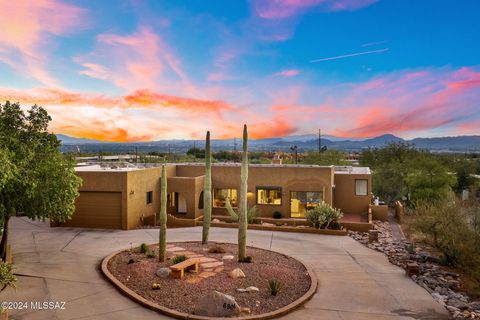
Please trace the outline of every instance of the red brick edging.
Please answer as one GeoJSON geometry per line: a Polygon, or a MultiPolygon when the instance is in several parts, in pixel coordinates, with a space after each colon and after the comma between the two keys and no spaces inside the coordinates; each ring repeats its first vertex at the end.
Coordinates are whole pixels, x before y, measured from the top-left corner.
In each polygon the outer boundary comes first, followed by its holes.
{"type": "MultiPolygon", "coordinates": [[[[212,317],[200,316],[177,311],[160,305],[146,299],[127,287],[116,278],[108,269],[108,262],[116,255],[129,249],[125,249],[113,253],[104,258],[101,263],[101,270],[104,275],[120,292],[136,302],[150,309],[171,317],[179,319],[215,320],[224,320],[228,318],[222,317],[212,317]]],[[[273,319],[284,315],[299,307],[308,301],[315,293],[317,289],[318,283],[317,277],[311,268],[310,268],[297,258],[293,258],[301,263],[306,268],[311,280],[310,288],[303,296],[291,303],[281,308],[271,312],[258,315],[253,315],[238,317],[233,317],[227,319],[242,320],[262,319],[273,319]]],[[[290,257],[282,253],[271,250],[266,251],[270,251],[290,257]]]]}

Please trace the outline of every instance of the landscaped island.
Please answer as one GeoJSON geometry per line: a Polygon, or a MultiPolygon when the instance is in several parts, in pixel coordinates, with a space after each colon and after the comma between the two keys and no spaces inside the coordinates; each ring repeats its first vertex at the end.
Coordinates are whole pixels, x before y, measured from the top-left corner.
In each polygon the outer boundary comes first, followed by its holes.
{"type": "Polygon", "coordinates": [[[202,315],[206,315],[205,311],[217,303],[226,309],[233,309],[230,313],[226,310],[227,314],[244,316],[265,314],[282,308],[292,304],[300,299],[299,304],[306,301],[315,291],[317,284],[315,277],[302,263],[295,259],[279,253],[258,248],[248,247],[251,263],[237,261],[238,248],[236,244],[221,244],[211,243],[203,245],[199,242],[180,242],[167,244],[167,260],[159,263],[152,252],[158,252],[158,245],[143,246],[123,251],[106,258],[102,266],[107,267],[106,274],[114,277],[124,286],[145,299],[158,305],[181,313],[202,315]],[[199,260],[199,272],[186,272],[182,279],[174,278],[169,267],[185,258],[199,260]],[[221,292],[221,300],[204,300],[216,291],[221,292]],[[230,304],[223,294],[234,297],[234,302],[230,304]]]}

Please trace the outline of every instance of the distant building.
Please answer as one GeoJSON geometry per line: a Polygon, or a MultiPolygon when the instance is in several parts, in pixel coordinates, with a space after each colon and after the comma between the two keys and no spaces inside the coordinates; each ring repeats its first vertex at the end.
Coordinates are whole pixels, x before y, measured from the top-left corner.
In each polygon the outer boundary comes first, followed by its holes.
{"type": "MultiPolygon", "coordinates": [[[[371,199],[371,176],[370,169],[365,167],[343,167],[308,165],[251,165],[249,167],[248,190],[248,206],[257,205],[257,217],[273,217],[274,212],[281,211],[283,218],[304,218],[307,210],[314,207],[323,201],[339,209],[350,216],[359,216],[367,213],[371,199]]],[[[160,206],[160,187],[161,167],[148,168],[131,165],[113,165],[115,167],[95,165],[77,167],[76,172],[83,180],[79,197],[76,201],[76,210],[72,219],[59,225],[63,226],[124,229],[134,229],[141,225],[143,220],[158,214],[160,206]]],[[[168,190],[167,208],[170,215],[192,219],[203,216],[204,164],[167,164],[168,190]]],[[[213,215],[227,215],[225,200],[229,198],[234,207],[238,203],[241,165],[236,163],[220,163],[212,165],[212,181],[213,215]]]]}

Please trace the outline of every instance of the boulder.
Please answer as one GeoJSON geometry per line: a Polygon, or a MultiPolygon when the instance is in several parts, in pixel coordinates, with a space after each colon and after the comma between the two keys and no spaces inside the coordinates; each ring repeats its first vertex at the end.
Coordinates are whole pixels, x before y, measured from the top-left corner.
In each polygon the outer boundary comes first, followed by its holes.
{"type": "Polygon", "coordinates": [[[169,268],[163,267],[161,268],[160,268],[156,271],[156,275],[161,278],[168,278],[170,276],[171,270],[169,268]]]}
{"type": "Polygon", "coordinates": [[[234,278],[244,278],[246,277],[244,273],[240,268],[237,268],[228,273],[229,277],[234,278]]]}
{"type": "Polygon", "coordinates": [[[234,258],[234,256],[232,255],[224,255],[222,258],[222,260],[233,260],[234,258]]]}
{"type": "Polygon", "coordinates": [[[202,316],[215,317],[228,317],[237,315],[240,313],[241,309],[236,301],[234,297],[222,293],[217,291],[213,291],[200,298],[196,305],[194,310],[194,314],[202,316]]]}

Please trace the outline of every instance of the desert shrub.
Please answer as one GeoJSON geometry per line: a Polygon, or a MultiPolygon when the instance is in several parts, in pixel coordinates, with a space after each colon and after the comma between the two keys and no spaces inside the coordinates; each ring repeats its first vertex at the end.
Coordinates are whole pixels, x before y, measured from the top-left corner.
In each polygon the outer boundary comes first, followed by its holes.
{"type": "Polygon", "coordinates": [[[4,290],[7,286],[14,288],[16,287],[16,280],[17,280],[13,272],[14,272],[14,267],[12,264],[3,262],[4,261],[0,261],[0,292],[4,290]]]}
{"type": "Polygon", "coordinates": [[[283,215],[282,214],[280,211],[275,211],[273,214],[273,218],[276,219],[281,219],[283,215]]]}
{"type": "Polygon", "coordinates": [[[189,258],[185,255],[178,255],[173,258],[172,257],[172,262],[173,264],[177,264],[182,262],[188,259],[189,258]]]}
{"type": "Polygon", "coordinates": [[[322,202],[316,207],[307,211],[306,216],[307,220],[316,228],[324,228],[326,229],[335,224],[337,224],[339,219],[343,218],[343,213],[338,209],[332,207],[326,203],[322,202]]]}
{"type": "Polygon", "coordinates": [[[149,258],[155,258],[156,255],[154,251],[152,250],[148,250],[146,253],[146,257],[149,258]]]}
{"type": "Polygon", "coordinates": [[[411,243],[405,246],[405,250],[410,254],[414,254],[416,253],[415,246],[413,243],[411,243]]]}
{"type": "Polygon", "coordinates": [[[211,253],[225,253],[225,249],[220,245],[219,244],[215,244],[211,247],[210,247],[208,252],[211,253]]]}
{"type": "Polygon", "coordinates": [[[437,248],[443,253],[442,264],[457,266],[480,282],[480,204],[478,201],[467,204],[463,204],[452,196],[432,203],[423,201],[415,203],[415,209],[411,212],[407,218],[407,223],[417,237],[426,242],[431,244],[437,248]]]}
{"type": "Polygon", "coordinates": [[[281,289],[282,289],[283,285],[283,284],[281,281],[274,279],[268,281],[268,287],[270,292],[272,296],[276,296],[281,289]]]}
{"type": "Polygon", "coordinates": [[[147,253],[149,249],[148,245],[144,243],[142,243],[139,247],[139,251],[142,253],[147,253]]]}

